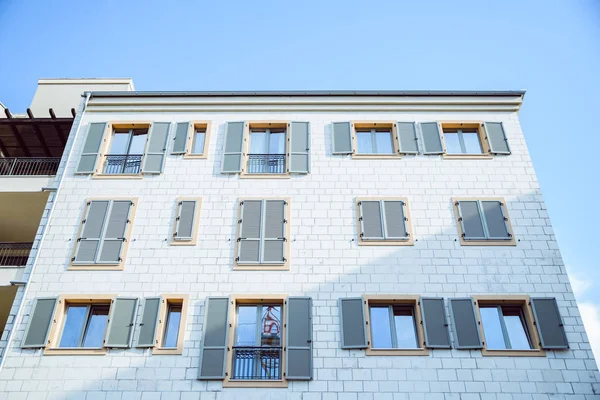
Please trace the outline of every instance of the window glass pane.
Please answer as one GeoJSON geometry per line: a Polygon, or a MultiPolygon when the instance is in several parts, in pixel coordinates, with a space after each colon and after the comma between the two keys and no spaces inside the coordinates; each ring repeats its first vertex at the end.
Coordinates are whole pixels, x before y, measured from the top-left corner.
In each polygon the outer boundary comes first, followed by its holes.
{"type": "Polygon", "coordinates": [[[192,149],[192,154],[203,154],[204,152],[205,140],[206,132],[203,130],[196,130],[194,134],[193,144],[192,149]]]}
{"type": "Polygon", "coordinates": [[[82,346],[88,348],[98,348],[102,347],[103,341],[105,335],[106,327],[108,321],[109,307],[108,305],[91,306],[90,314],[88,318],[88,322],[82,346]]]}
{"type": "Polygon", "coordinates": [[[463,131],[462,135],[463,141],[465,146],[466,154],[479,154],[483,153],[478,132],[476,131],[463,131]]]}
{"type": "Polygon", "coordinates": [[[389,309],[386,305],[381,307],[370,307],[370,318],[371,326],[372,348],[393,348],[391,331],[389,309]]]}
{"type": "Polygon", "coordinates": [[[250,306],[239,306],[238,308],[237,325],[235,343],[236,346],[256,346],[256,335],[257,331],[256,327],[257,319],[257,306],[252,305],[250,306]]]}
{"type": "Polygon", "coordinates": [[[480,313],[482,321],[487,349],[506,349],[506,345],[505,343],[501,325],[500,318],[497,307],[480,307],[480,313]]]}
{"type": "Polygon", "coordinates": [[[357,152],[360,154],[373,154],[373,148],[371,138],[371,132],[356,132],[357,144],[357,152]]]}
{"type": "Polygon", "coordinates": [[[412,307],[394,307],[394,321],[397,340],[397,348],[418,348],[415,326],[415,322],[412,307]]]}
{"type": "Polygon", "coordinates": [[[281,306],[273,305],[268,305],[262,306],[261,325],[261,346],[281,346],[281,306]]]}
{"type": "Polygon", "coordinates": [[[171,304],[169,307],[167,318],[167,322],[163,342],[163,347],[170,348],[176,348],[179,332],[179,328],[181,319],[182,305],[175,305],[171,304]]]}
{"type": "Polygon", "coordinates": [[[127,154],[127,148],[129,140],[129,131],[115,131],[112,140],[109,154],[114,155],[127,154]]]}
{"type": "Polygon", "coordinates": [[[285,132],[277,133],[271,133],[269,143],[269,154],[285,154],[285,132]]]}
{"type": "Polygon", "coordinates": [[[250,134],[250,154],[265,154],[267,151],[266,147],[267,139],[267,132],[253,131],[250,134]]]}
{"type": "Polygon", "coordinates": [[[530,343],[525,326],[524,318],[520,307],[503,307],[504,320],[507,332],[509,337],[511,348],[515,350],[531,349],[530,343]]]}
{"type": "Polygon", "coordinates": [[[87,307],[85,304],[80,306],[68,306],[64,325],[59,347],[78,347],[82,332],[85,325],[85,321],[87,312],[87,307]]]}
{"type": "Polygon", "coordinates": [[[375,132],[376,152],[378,154],[394,154],[394,149],[393,145],[391,132],[375,132]]]}
{"type": "Polygon", "coordinates": [[[461,154],[462,150],[460,144],[458,133],[444,130],[444,140],[446,145],[446,149],[448,154],[461,154]]]}
{"type": "Polygon", "coordinates": [[[128,154],[137,155],[141,155],[144,153],[147,136],[147,130],[134,130],[134,135],[133,135],[130,147],[128,154]]]}

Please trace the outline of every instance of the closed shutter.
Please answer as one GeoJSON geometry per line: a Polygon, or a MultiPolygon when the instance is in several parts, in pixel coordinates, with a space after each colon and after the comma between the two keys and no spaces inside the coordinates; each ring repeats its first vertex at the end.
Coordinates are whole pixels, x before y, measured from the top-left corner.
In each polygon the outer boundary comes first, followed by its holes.
{"type": "Polygon", "coordinates": [[[104,347],[127,348],[131,346],[131,344],[134,328],[135,319],[137,312],[138,298],[118,297],[113,300],[110,312],[109,323],[107,329],[108,333],[105,342],[104,347]]]}
{"type": "Polygon", "coordinates": [[[488,142],[490,147],[490,152],[494,154],[502,154],[507,155],[511,154],[510,148],[505,133],[502,122],[485,122],[484,124],[488,142]]]}
{"type": "Polygon", "coordinates": [[[351,126],[350,122],[337,122],[332,124],[333,135],[332,135],[333,155],[340,154],[340,155],[353,153],[352,140],[352,135],[351,126]]]}
{"type": "Polygon", "coordinates": [[[420,123],[424,149],[423,154],[443,154],[444,150],[441,138],[441,134],[438,122],[430,122],[426,123],[420,123]]]}
{"type": "Polygon", "coordinates": [[[93,201],[89,202],[85,218],[82,221],[81,235],[77,240],[77,247],[73,262],[76,263],[95,263],[102,236],[105,219],[110,203],[109,199],[100,201],[93,201]]]}
{"type": "Polygon", "coordinates": [[[289,380],[309,380],[313,378],[312,339],[312,299],[309,297],[289,297],[287,301],[286,324],[287,331],[286,358],[286,378],[289,380]]]}
{"type": "Polygon", "coordinates": [[[222,173],[238,173],[242,171],[242,158],[244,138],[244,122],[228,122],[227,124],[224,143],[223,154],[223,158],[221,170],[222,173]]]}
{"type": "Polygon", "coordinates": [[[165,155],[167,144],[169,129],[171,124],[166,122],[154,122],[151,127],[148,136],[148,143],[142,166],[142,173],[160,174],[162,172],[165,159],[165,155]]]}
{"type": "Polygon", "coordinates": [[[262,200],[245,200],[240,203],[241,211],[241,219],[238,221],[240,225],[239,229],[240,235],[238,238],[238,257],[237,261],[240,263],[258,263],[260,259],[261,229],[262,213],[262,200]]]}
{"type": "Polygon", "coordinates": [[[75,174],[94,174],[102,143],[102,140],[108,123],[90,123],[86,139],[84,144],[79,162],[75,174]]]}
{"type": "Polygon", "coordinates": [[[48,334],[57,301],[57,298],[51,297],[53,298],[36,298],[34,301],[29,319],[21,345],[22,348],[42,348],[46,347],[48,334]]]}
{"type": "Polygon", "coordinates": [[[481,340],[479,327],[475,312],[473,299],[469,298],[454,298],[450,300],[450,306],[453,328],[455,345],[454,347],[458,349],[478,349],[483,347],[481,340]]]}
{"type": "Polygon", "coordinates": [[[481,209],[485,218],[485,222],[487,233],[487,237],[490,239],[510,239],[512,235],[508,229],[507,222],[508,218],[504,214],[502,201],[481,201],[481,209]]]}
{"type": "Polygon", "coordinates": [[[188,200],[183,200],[179,202],[178,209],[178,214],[176,220],[176,230],[174,236],[175,240],[193,240],[194,225],[197,203],[196,201],[188,200]]]}
{"type": "Polygon", "coordinates": [[[542,348],[547,349],[568,349],[569,345],[564,327],[557,303],[555,298],[531,298],[531,303],[537,328],[539,333],[542,348]]]}
{"type": "Polygon", "coordinates": [[[485,232],[479,208],[478,201],[470,201],[462,200],[457,202],[457,204],[459,215],[459,221],[462,227],[463,237],[466,240],[480,239],[485,239],[485,232]]]}
{"type": "Polygon", "coordinates": [[[200,348],[200,353],[199,374],[198,379],[203,380],[219,380],[225,378],[225,372],[229,327],[229,297],[208,297],[205,304],[204,335],[200,348]]]}
{"type": "Polygon", "coordinates": [[[289,133],[290,146],[289,163],[289,172],[294,173],[310,173],[310,124],[307,122],[291,122],[289,133]]]}
{"type": "Polygon", "coordinates": [[[358,203],[360,212],[359,221],[361,224],[361,239],[364,240],[383,239],[384,235],[382,221],[382,217],[381,202],[377,200],[373,201],[368,201],[362,200],[358,203]]]}
{"type": "Polygon", "coordinates": [[[285,236],[285,208],[287,203],[283,200],[266,200],[264,203],[264,231],[262,263],[285,263],[285,243],[287,239],[285,236]]]}
{"type": "Polygon", "coordinates": [[[341,345],[341,349],[362,349],[367,348],[368,345],[366,337],[366,326],[363,302],[365,301],[361,298],[340,298],[339,301],[340,323],[341,345]]]}
{"type": "Polygon", "coordinates": [[[140,348],[149,347],[154,347],[157,327],[158,323],[158,316],[162,299],[159,297],[150,297],[145,299],[143,308],[142,317],[140,324],[140,328],[136,347],[140,348]]]}
{"type": "Polygon", "coordinates": [[[425,346],[429,348],[451,348],[444,303],[444,298],[421,298],[420,302],[425,338],[425,346]]]}
{"type": "Polygon", "coordinates": [[[382,200],[384,211],[385,239],[392,240],[409,240],[409,233],[407,229],[407,219],[405,211],[406,203],[401,200],[387,200],[383,201],[382,200]]]}
{"type": "Polygon", "coordinates": [[[173,142],[173,146],[171,154],[184,154],[186,151],[186,147],[188,138],[188,134],[190,130],[190,122],[182,122],[176,124],[175,135],[173,142]]]}
{"type": "Polygon", "coordinates": [[[108,219],[104,233],[99,257],[97,263],[119,263],[121,260],[121,254],[125,240],[125,235],[129,218],[130,210],[133,204],[130,200],[117,201],[112,201],[108,219]]]}
{"type": "Polygon", "coordinates": [[[399,148],[399,152],[403,154],[418,154],[419,150],[415,122],[397,122],[397,128],[399,148]]]}

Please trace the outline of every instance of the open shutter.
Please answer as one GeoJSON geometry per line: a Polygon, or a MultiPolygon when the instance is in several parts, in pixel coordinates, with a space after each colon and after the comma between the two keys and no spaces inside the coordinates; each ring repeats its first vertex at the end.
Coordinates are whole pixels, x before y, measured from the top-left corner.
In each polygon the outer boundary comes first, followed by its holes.
{"type": "Polygon", "coordinates": [[[451,346],[443,298],[421,298],[420,301],[423,325],[425,336],[425,346],[428,348],[451,348],[451,346]]]}
{"type": "Polygon", "coordinates": [[[443,154],[444,152],[439,125],[437,122],[429,122],[420,124],[424,149],[423,154],[443,154]]]}
{"type": "Polygon", "coordinates": [[[312,299],[309,297],[289,297],[287,301],[286,326],[287,327],[286,362],[286,378],[289,380],[308,380],[312,379],[313,362],[312,355],[312,299]]]}
{"type": "Polygon", "coordinates": [[[483,347],[482,344],[478,322],[475,313],[473,298],[454,298],[450,300],[450,308],[452,319],[455,345],[454,347],[458,349],[478,349],[483,347]]]}
{"type": "Polygon", "coordinates": [[[264,231],[262,263],[275,263],[279,264],[285,262],[285,243],[287,239],[285,236],[285,225],[287,222],[285,219],[285,209],[287,202],[283,200],[265,200],[264,217],[263,221],[264,231]]]}
{"type": "Polygon", "coordinates": [[[225,369],[226,363],[229,326],[229,297],[208,297],[206,300],[204,326],[204,336],[200,348],[200,355],[199,374],[198,379],[203,380],[219,380],[225,378],[225,369]]]}
{"type": "Polygon", "coordinates": [[[130,210],[133,204],[130,200],[117,200],[112,202],[106,227],[104,233],[99,256],[98,263],[110,263],[114,264],[120,262],[122,250],[126,239],[125,235],[129,218],[130,210]]]}
{"type": "Polygon", "coordinates": [[[46,346],[48,334],[57,301],[57,298],[54,297],[50,298],[35,298],[32,309],[21,345],[22,348],[43,348],[46,346]]]}
{"type": "Polygon", "coordinates": [[[332,124],[333,133],[332,138],[333,151],[332,152],[334,155],[339,154],[349,154],[353,153],[352,142],[352,135],[351,126],[350,122],[336,122],[332,124]]]}
{"type": "Polygon", "coordinates": [[[223,157],[221,169],[221,173],[240,173],[242,170],[242,161],[244,137],[244,127],[245,123],[243,122],[228,122],[226,128],[223,152],[223,157]]]}
{"type": "Polygon", "coordinates": [[[367,348],[368,345],[366,337],[366,326],[363,302],[365,301],[362,298],[359,297],[355,298],[339,298],[340,320],[341,344],[341,349],[362,349],[367,348]]]}
{"type": "Polygon", "coordinates": [[[462,200],[457,202],[457,206],[459,214],[459,222],[462,227],[463,236],[465,240],[474,239],[486,239],[483,225],[483,221],[479,210],[478,201],[475,200],[471,201],[462,200]]]}
{"type": "Polygon", "coordinates": [[[385,239],[394,240],[409,240],[409,233],[407,229],[407,220],[405,211],[406,203],[401,200],[383,200],[384,210],[385,239]]]}
{"type": "Polygon", "coordinates": [[[294,173],[310,173],[310,126],[309,122],[291,122],[289,132],[290,147],[289,162],[289,172],[294,173]]]}
{"type": "Polygon", "coordinates": [[[93,201],[89,202],[85,218],[82,221],[81,235],[77,240],[77,247],[73,261],[75,263],[95,263],[101,240],[103,228],[107,212],[110,204],[110,200],[104,200],[100,201],[93,201]]]}
{"type": "Polygon", "coordinates": [[[537,328],[539,333],[542,348],[547,349],[568,349],[569,346],[563,322],[559,312],[558,306],[555,298],[531,298],[531,303],[537,328]]]}
{"type": "Polygon", "coordinates": [[[509,231],[507,223],[508,218],[504,215],[503,204],[499,201],[481,201],[481,209],[485,218],[485,223],[489,239],[509,239],[513,236],[509,231]]]}
{"type": "Polygon", "coordinates": [[[176,155],[185,153],[186,149],[187,142],[190,124],[189,122],[182,122],[176,124],[175,135],[173,142],[173,147],[171,153],[176,155]]]}
{"type": "Polygon", "coordinates": [[[361,224],[361,239],[364,240],[383,239],[384,235],[382,221],[382,217],[381,202],[377,200],[373,201],[360,200],[358,204],[360,213],[359,220],[361,224]]]}
{"type": "Polygon", "coordinates": [[[154,347],[157,327],[158,323],[158,318],[161,302],[161,297],[149,297],[144,300],[144,303],[142,315],[142,319],[140,323],[140,328],[136,347],[140,348],[149,347],[154,347]]]}
{"type": "Polygon", "coordinates": [[[102,142],[107,125],[107,123],[90,123],[86,138],[75,174],[90,174],[94,173],[99,155],[102,142]]]}
{"type": "Polygon", "coordinates": [[[165,159],[165,155],[169,130],[171,124],[167,122],[154,122],[152,125],[148,134],[148,143],[142,166],[142,173],[159,174],[162,172],[165,159]]]}
{"type": "Polygon", "coordinates": [[[174,237],[175,240],[192,240],[193,238],[195,216],[197,204],[197,201],[193,200],[183,200],[179,202],[176,229],[174,237]]]}
{"type": "Polygon", "coordinates": [[[398,136],[399,152],[403,154],[418,154],[419,150],[415,122],[397,122],[397,132],[398,136]]]}
{"type": "Polygon", "coordinates": [[[496,154],[502,154],[507,155],[511,154],[510,148],[505,133],[502,122],[485,122],[484,125],[491,153],[496,154]]]}
{"type": "Polygon", "coordinates": [[[241,211],[241,219],[238,221],[240,225],[239,230],[240,235],[238,238],[238,257],[237,261],[240,263],[258,263],[260,259],[261,226],[262,216],[262,200],[245,200],[240,203],[241,211]]]}
{"type": "Polygon", "coordinates": [[[134,324],[137,311],[138,298],[124,297],[118,297],[113,300],[109,318],[109,323],[107,329],[108,333],[103,347],[126,348],[131,347],[131,343],[134,329],[134,324]]]}

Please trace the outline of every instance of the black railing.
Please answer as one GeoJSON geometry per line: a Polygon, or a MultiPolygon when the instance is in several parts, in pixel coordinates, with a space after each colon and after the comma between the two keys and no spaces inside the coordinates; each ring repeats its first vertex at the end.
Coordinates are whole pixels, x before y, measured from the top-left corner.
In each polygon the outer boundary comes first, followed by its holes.
{"type": "Polygon", "coordinates": [[[33,243],[25,242],[0,242],[0,266],[22,266],[26,265],[33,243]]]}
{"type": "Polygon", "coordinates": [[[107,155],[105,158],[104,174],[139,174],[141,167],[141,163],[143,155],[107,155]]]}
{"type": "Polygon", "coordinates": [[[232,379],[241,380],[278,380],[282,379],[282,370],[281,365],[282,347],[233,347],[233,368],[232,379]]]}
{"type": "Polygon", "coordinates": [[[286,158],[285,154],[248,154],[248,163],[247,167],[248,173],[259,174],[282,174],[286,172],[286,158]]]}
{"type": "Polygon", "coordinates": [[[8,158],[0,158],[0,175],[5,176],[25,176],[56,175],[60,161],[60,157],[48,158],[19,158],[12,157],[8,158]]]}

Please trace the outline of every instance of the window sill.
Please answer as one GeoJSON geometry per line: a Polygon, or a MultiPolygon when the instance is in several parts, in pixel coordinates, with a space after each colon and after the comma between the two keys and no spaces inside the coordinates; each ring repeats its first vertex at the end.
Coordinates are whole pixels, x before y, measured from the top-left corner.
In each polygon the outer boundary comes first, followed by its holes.
{"type": "Polygon", "coordinates": [[[170,246],[195,246],[197,243],[197,241],[195,240],[173,240],[170,242],[170,246]]]}
{"type": "Polygon", "coordinates": [[[232,380],[228,379],[223,381],[223,387],[226,388],[230,387],[235,388],[235,387],[242,388],[287,388],[288,384],[287,380],[274,380],[270,381],[260,380],[232,380]]]}
{"type": "Polygon", "coordinates": [[[117,180],[124,179],[143,179],[143,175],[141,174],[93,174],[91,179],[119,179],[117,180]]]}
{"type": "Polygon", "coordinates": [[[352,153],[352,158],[355,159],[399,159],[403,157],[399,154],[360,154],[352,153]]]}
{"type": "Polygon", "coordinates": [[[493,155],[489,154],[467,154],[461,155],[463,154],[448,154],[444,153],[442,156],[443,159],[460,159],[464,160],[489,159],[494,159],[493,155]]]}
{"type": "Polygon", "coordinates": [[[158,348],[154,347],[152,350],[152,355],[182,355],[183,353],[183,348],[158,348]]]}
{"type": "Polygon", "coordinates": [[[366,348],[366,356],[429,356],[429,350],[425,348],[415,349],[380,349],[366,348]]]}
{"type": "Polygon", "coordinates": [[[288,173],[284,174],[255,174],[241,173],[240,176],[241,179],[288,179],[292,176],[288,173]]]}
{"type": "Polygon", "coordinates": [[[120,271],[124,269],[123,263],[122,262],[118,264],[70,264],[66,270],[73,271],[88,271],[92,270],[105,271],[120,271]]]}
{"type": "Polygon", "coordinates": [[[543,349],[520,350],[489,350],[484,348],[482,351],[482,356],[510,357],[546,357],[546,353],[543,349]]]}
{"type": "Polygon", "coordinates": [[[517,244],[514,237],[510,240],[465,240],[460,237],[460,245],[463,246],[516,246],[517,244]]]}
{"type": "Polygon", "coordinates": [[[86,348],[78,349],[71,349],[49,348],[45,348],[43,355],[55,355],[69,355],[67,356],[76,355],[104,355],[108,352],[106,348],[94,349],[84,349],[86,348]]]}
{"type": "Polygon", "coordinates": [[[192,154],[184,153],[183,155],[183,159],[207,159],[207,155],[205,154],[192,154]]]}
{"type": "Polygon", "coordinates": [[[358,239],[358,245],[361,246],[414,246],[414,241],[412,238],[408,240],[364,240],[358,239]]]}
{"type": "Polygon", "coordinates": [[[289,271],[289,264],[285,263],[286,264],[239,264],[235,263],[233,269],[233,270],[244,271],[289,271]]]}

